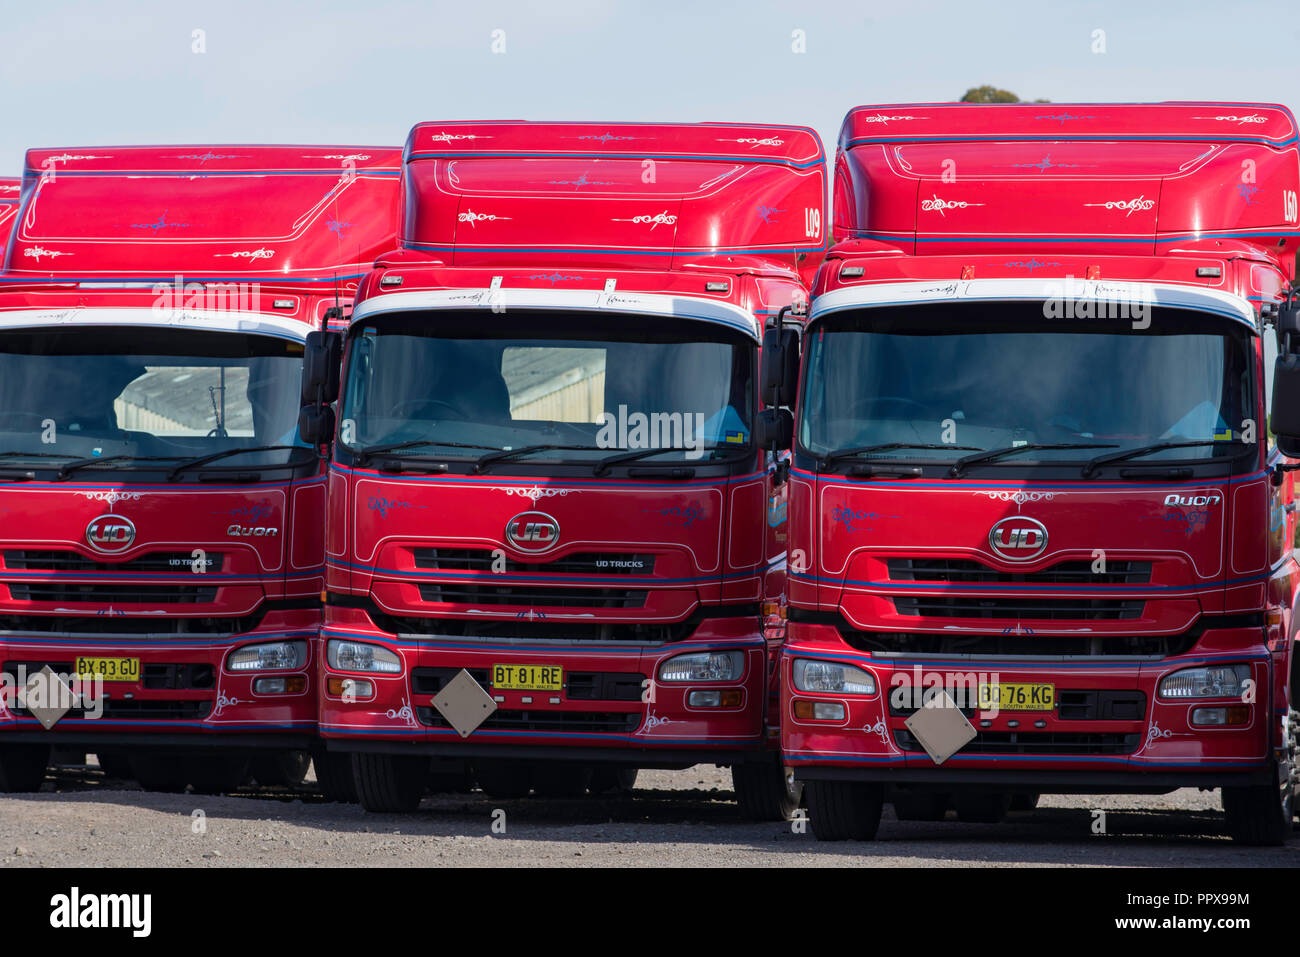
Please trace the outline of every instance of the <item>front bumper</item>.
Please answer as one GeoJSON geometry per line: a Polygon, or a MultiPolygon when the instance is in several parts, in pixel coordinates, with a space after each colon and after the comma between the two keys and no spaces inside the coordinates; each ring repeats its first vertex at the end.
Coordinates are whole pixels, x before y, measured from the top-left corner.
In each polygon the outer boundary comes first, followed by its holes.
{"type": "Polygon", "coordinates": [[[0,743],[41,742],[61,747],[118,745],[133,748],[309,748],[316,734],[315,660],[319,652],[319,613],[314,608],[269,612],[255,629],[231,635],[154,638],[7,634],[0,636],[0,657],[5,682],[0,701],[0,743]],[[18,700],[17,685],[20,674],[29,680],[47,664],[58,675],[72,675],[77,657],[128,657],[140,659],[141,677],[135,681],[68,682],[83,695],[48,731],[18,700]],[[231,673],[225,666],[228,655],[241,646],[280,640],[304,641],[309,653],[302,669],[231,673]],[[299,678],[303,689],[288,693],[254,692],[254,680],[269,677],[299,678]]]}
{"type": "Polygon", "coordinates": [[[769,708],[768,648],[755,619],[707,619],[686,640],[662,645],[612,643],[595,649],[592,642],[527,642],[383,633],[362,610],[329,606],[321,641],[334,638],[377,644],[400,656],[401,674],[384,675],[332,670],[321,655],[320,733],[331,750],[419,753],[465,757],[526,757],[532,759],[622,761],[643,766],[677,766],[701,762],[733,763],[770,757],[778,742],[764,720],[769,708]],[[496,701],[497,710],[476,730],[463,739],[432,703],[438,691],[464,668],[496,701]],[[739,678],[727,682],[650,683],[664,661],[677,655],[704,651],[740,651],[745,665],[739,678]],[[495,688],[490,675],[496,665],[537,665],[563,668],[563,683],[559,692],[506,690],[495,688]],[[374,682],[375,694],[370,700],[346,701],[328,691],[330,676],[361,678],[374,682]],[[739,691],[737,703],[714,707],[691,706],[692,691],[739,691]]]}
{"type": "Polygon", "coordinates": [[[850,648],[832,626],[793,622],[781,658],[782,759],[799,780],[867,780],[901,784],[965,784],[1064,793],[1165,791],[1184,786],[1212,787],[1271,781],[1270,656],[1259,629],[1206,631],[1196,648],[1185,654],[1159,659],[1085,658],[1029,659],[999,658],[887,657],[850,648]],[[937,766],[904,724],[916,705],[910,689],[940,686],[957,691],[996,682],[1051,683],[1055,688],[1056,707],[1046,711],[966,711],[978,737],[937,766]],[[1160,678],[1183,668],[1232,662],[1249,666],[1258,698],[1247,703],[1238,698],[1165,701],[1156,692],[1160,678]],[[869,671],[876,677],[877,693],[871,696],[799,693],[792,683],[792,662],[798,658],[843,662],[869,671]],[[1191,723],[1194,708],[1246,704],[1245,721],[1228,727],[1202,727],[1191,723]],[[843,720],[802,719],[795,716],[795,704],[800,699],[843,703],[843,720]]]}

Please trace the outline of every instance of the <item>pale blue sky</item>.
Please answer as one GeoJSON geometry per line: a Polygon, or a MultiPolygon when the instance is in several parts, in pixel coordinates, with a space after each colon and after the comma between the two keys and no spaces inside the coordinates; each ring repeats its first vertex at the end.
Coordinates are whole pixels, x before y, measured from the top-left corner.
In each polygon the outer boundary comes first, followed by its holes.
{"type": "Polygon", "coordinates": [[[25,147],[158,143],[287,142],[399,145],[414,121],[443,119],[706,120],[804,124],[818,129],[830,153],[845,108],[860,103],[956,99],[968,86],[986,83],[1053,100],[1239,99],[1300,105],[1300,15],[1293,0],[1246,0],[1242,3],[1018,0],[963,2],[924,0],[895,4],[789,0],[613,2],[606,0],[545,0],[541,2],[412,3],[323,0],[293,4],[273,0],[48,2],[5,6],[2,59],[6,134],[0,142],[0,172],[17,174],[25,147]],[[1092,30],[1105,29],[1107,53],[1091,53],[1092,30]],[[805,30],[807,53],[791,53],[792,30],[805,30]],[[194,29],[206,30],[206,54],[190,52],[194,29]],[[491,53],[493,29],[505,30],[506,54],[491,53]]]}

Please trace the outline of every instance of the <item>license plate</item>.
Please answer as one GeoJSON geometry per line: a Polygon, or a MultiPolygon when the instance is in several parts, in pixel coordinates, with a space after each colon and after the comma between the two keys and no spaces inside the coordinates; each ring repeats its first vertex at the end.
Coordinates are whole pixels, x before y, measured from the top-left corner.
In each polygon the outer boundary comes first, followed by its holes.
{"type": "Polygon", "coordinates": [[[979,690],[979,710],[991,710],[995,708],[1007,711],[1050,711],[1055,709],[1055,689],[1053,684],[1039,683],[1000,683],[980,685],[979,690]]]}
{"type": "Polygon", "coordinates": [[[561,666],[537,665],[495,664],[492,671],[492,684],[495,689],[533,691],[558,692],[562,689],[563,679],[563,670],[561,666]]]}
{"type": "Polygon", "coordinates": [[[78,657],[75,662],[75,670],[78,675],[92,678],[100,677],[105,681],[137,682],[140,678],[140,658],[99,657],[78,657]]]}

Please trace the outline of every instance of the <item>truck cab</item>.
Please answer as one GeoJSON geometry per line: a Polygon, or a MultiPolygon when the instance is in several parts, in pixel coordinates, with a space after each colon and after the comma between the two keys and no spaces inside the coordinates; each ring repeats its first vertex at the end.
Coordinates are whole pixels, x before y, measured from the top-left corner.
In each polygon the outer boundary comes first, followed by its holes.
{"type": "Polygon", "coordinates": [[[1046,793],[1161,793],[1180,787],[1221,788],[1229,833],[1245,843],[1280,843],[1291,830],[1295,783],[1295,537],[1292,424],[1267,423],[1298,398],[1279,370],[1279,406],[1269,409],[1276,356],[1293,353],[1297,167],[1295,122],[1286,108],[1245,104],[857,107],[843,125],[834,184],[834,245],[819,273],[802,342],[800,382],[782,385],[797,410],[790,489],[790,627],[782,658],[783,759],[806,786],[813,829],[820,839],[873,837],[885,802],[903,819],[995,820],[1046,793]]]}
{"type": "Polygon", "coordinates": [[[396,235],[399,153],[395,148],[240,145],[29,150],[19,208],[0,280],[0,529],[0,786],[9,791],[39,788],[52,748],[88,752],[152,790],[228,790],[254,774],[261,783],[292,783],[303,776],[315,739],[315,669],[324,573],[325,472],[319,452],[297,434],[302,364],[306,336],[349,307],[359,276],[396,235]]]}
{"type": "Polygon", "coordinates": [[[763,323],[806,295],[806,284],[823,250],[824,159],[816,135],[799,128],[691,124],[427,123],[415,127],[406,143],[403,241],[362,282],[341,349],[344,358],[334,422],[323,406],[305,414],[325,421],[335,446],[330,471],[326,652],[320,671],[321,733],[332,751],[352,754],[361,801],[373,811],[416,806],[430,773],[473,777],[490,795],[563,794],[626,788],[639,768],[684,768],[701,761],[731,766],[744,813],[780,819],[795,806],[777,758],[775,656],[780,641],[785,545],[784,495],[756,394],[763,323]]]}

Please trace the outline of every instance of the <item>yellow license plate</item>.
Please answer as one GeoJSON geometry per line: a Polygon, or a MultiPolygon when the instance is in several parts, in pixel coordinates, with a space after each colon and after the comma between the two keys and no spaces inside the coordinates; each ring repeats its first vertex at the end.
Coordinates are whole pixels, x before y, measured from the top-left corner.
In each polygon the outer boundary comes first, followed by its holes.
{"type": "Polygon", "coordinates": [[[75,670],[78,675],[94,678],[98,676],[107,681],[137,682],[140,678],[140,658],[99,657],[78,657],[75,662],[75,670]]]}
{"type": "Polygon", "coordinates": [[[979,690],[979,710],[991,710],[995,708],[1008,711],[1050,711],[1055,709],[1055,689],[1053,684],[1041,683],[999,683],[980,685],[979,690]]]}
{"type": "Polygon", "coordinates": [[[492,684],[495,689],[533,691],[558,692],[562,689],[563,679],[563,670],[561,666],[538,665],[495,664],[492,671],[492,684]]]}

